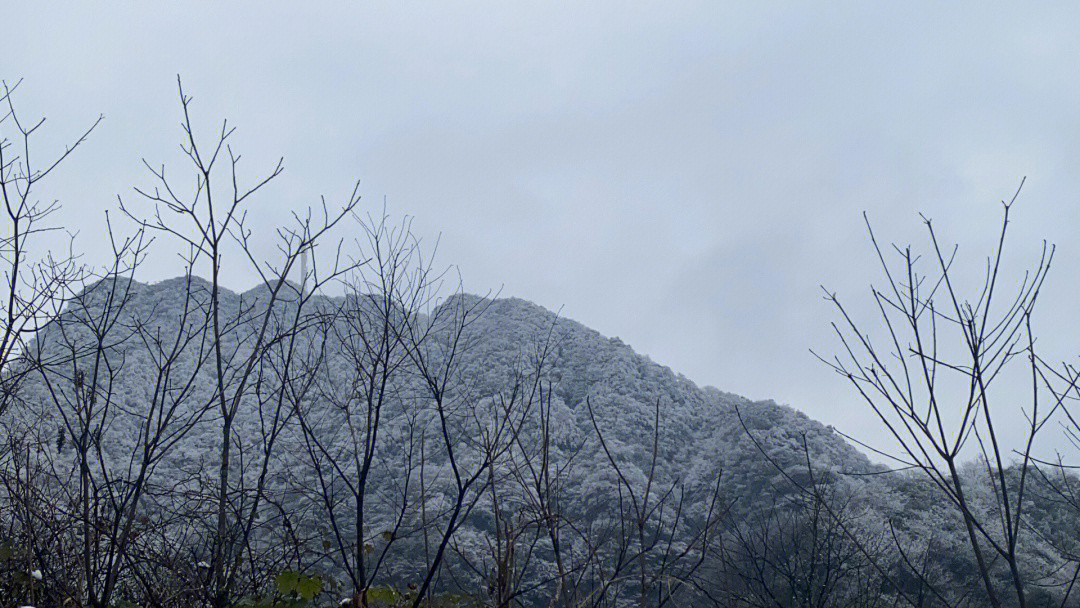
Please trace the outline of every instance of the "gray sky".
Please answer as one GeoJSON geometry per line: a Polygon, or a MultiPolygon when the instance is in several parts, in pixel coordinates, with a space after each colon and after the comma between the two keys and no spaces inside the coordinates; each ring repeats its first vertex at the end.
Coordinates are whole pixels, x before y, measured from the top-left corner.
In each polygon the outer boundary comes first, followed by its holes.
{"type": "MultiPolygon", "coordinates": [[[[441,232],[440,261],[459,265],[468,290],[527,298],[622,340],[697,382],[756,398],[775,398],[863,438],[877,438],[869,413],[842,382],[814,360],[807,350],[835,351],[819,286],[827,284],[868,316],[867,284],[876,277],[860,213],[867,210],[882,239],[924,243],[917,212],[933,217],[946,237],[961,241],[975,270],[996,235],[1001,204],[1029,176],[1015,213],[1012,253],[1028,261],[1046,237],[1060,247],[1038,323],[1052,357],[1076,354],[1080,210],[1080,42],[1080,10],[1042,3],[988,10],[980,3],[831,3],[827,10],[804,3],[598,4],[465,3],[390,5],[293,3],[228,9],[191,3],[127,5],[127,10],[21,2],[4,9],[0,78],[24,80],[17,100],[24,113],[49,116],[43,144],[57,145],[103,112],[106,121],[42,194],[65,203],[64,224],[80,227],[80,244],[92,261],[105,210],[148,180],[139,158],[180,168],[176,73],[182,76],[204,135],[226,116],[239,128],[235,143],[251,176],[285,156],[285,174],[260,198],[257,225],[270,228],[322,194],[339,201],[356,178],[372,211],[386,198],[391,213],[416,215],[416,229],[430,238],[441,232]]],[[[166,278],[179,270],[163,257],[143,280],[166,278]]],[[[237,288],[251,279],[236,273],[237,288]]]]}

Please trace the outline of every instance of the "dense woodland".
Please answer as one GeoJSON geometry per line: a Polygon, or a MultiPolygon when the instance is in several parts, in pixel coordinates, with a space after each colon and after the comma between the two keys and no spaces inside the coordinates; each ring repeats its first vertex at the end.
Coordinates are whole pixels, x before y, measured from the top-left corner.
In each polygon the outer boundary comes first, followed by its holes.
{"type": "Polygon", "coordinates": [[[788,407],[703,388],[590,329],[522,300],[467,295],[404,221],[369,212],[358,195],[300,213],[278,230],[279,258],[257,259],[247,218],[283,166],[245,185],[227,122],[207,140],[194,131],[191,100],[180,90],[181,144],[189,164],[168,169],[148,160],[147,180],[110,210],[109,264],[87,267],[73,248],[44,250],[61,228],[47,189],[69,157],[92,145],[93,125],[57,155],[33,148],[39,123],[16,111],[16,88],[4,85],[1,110],[0,181],[5,212],[0,354],[0,606],[402,606],[1035,607],[1080,605],[1080,497],[1070,452],[1053,461],[1036,459],[1031,446],[1053,432],[1076,438],[1077,369],[1041,359],[1030,322],[1054,250],[1018,280],[998,273],[1011,201],[981,289],[966,294],[953,278],[954,249],[939,243],[929,220],[929,251],[878,246],[885,287],[871,291],[880,316],[856,320],[835,295],[836,354],[822,355],[822,373],[839,372],[900,447],[870,459],[838,433],[788,407]],[[1024,368],[1032,388],[1027,403],[994,405],[990,385],[1012,367],[1024,368]],[[994,424],[1000,406],[1022,409],[1030,425],[1026,446],[999,445],[994,424]],[[181,254],[187,272],[164,281],[142,262],[153,247],[181,254]],[[225,267],[244,269],[259,279],[257,288],[235,294],[219,280],[225,267]]]}

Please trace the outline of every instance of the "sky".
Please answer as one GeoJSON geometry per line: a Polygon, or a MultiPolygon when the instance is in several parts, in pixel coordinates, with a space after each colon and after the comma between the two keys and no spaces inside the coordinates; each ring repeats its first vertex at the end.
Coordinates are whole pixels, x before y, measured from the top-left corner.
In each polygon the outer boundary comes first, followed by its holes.
{"type": "MultiPolygon", "coordinates": [[[[75,230],[87,263],[100,263],[106,210],[116,217],[117,200],[138,204],[133,187],[151,184],[142,159],[182,174],[177,74],[190,96],[197,132],[211,138],[224,117],[238,129],[232,145],[243,155],[243,177],[255,179],[284,157],[284,172],[252,204],[252,227],[268,232],[323,196],[332,204],[343,200],[358,179],[365,209],[415,217],[414,229],[430,243],[439,242],[439,262],[459,268],[466,290],[528,299],[625,342],[694,381],[756,399],[775,399],[871,443],[881,440],[881,427],[847,384],[813,357],[839,348],[828,324],[836,318],[820,287],[836,291],[858,317],[873,322],[869,285],[881,283],[862,217],[865,211],[882,241],[927,245],[919,213],[931,217],[944,240],[961,244],[961,266],[978,275],[1000,227],[1001,205],[1027,179],[1013,212],[1006,267],[1015,272],[1037,257],[1044,238],[1058,245],[1057,256],[1035,322],[1049,357],[1070,361],[1080,354],[1077,271],[1080,266],[1080,38],[1080,10],[1067,4],[903,3],[512,3],[146,3],[108,10],[103,4],[21,3],[6,7],[0,47],[0,78],[20,84],[15,102],[25,115],[49,117],[39,141],[43,158],[103,114],[103,123],[39,193],[64,205],[57,221],[75,230]]],[[[181,271],[175,257],[155,252],[142,280],[162,280],[181,271]]],[[[230,266],[225,281],[241,290],[254,284],[251,274],[230,266]]],[[[260,255],[275,254],[268,238],[260,255]]]]}

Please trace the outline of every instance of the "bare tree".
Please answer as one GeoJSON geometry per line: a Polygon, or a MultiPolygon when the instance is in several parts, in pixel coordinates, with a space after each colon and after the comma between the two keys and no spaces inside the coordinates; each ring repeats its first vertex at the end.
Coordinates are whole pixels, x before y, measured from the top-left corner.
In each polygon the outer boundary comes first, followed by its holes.
{"type": "Polygon", "coordinates": [[[546,367],[552,355],[553,333],[558,319],[553,319],[543,339],[523,349],[529,358],[514,365],[504,388],[482,402],[479,413],[486,422],[481,428],[498,431],[480,433],[482,450],[491,463],[487,470],[485,485],[478,506],[483,518],[481,542],[452,539],[452,547],[457,558],[486,589],[486,605],[498,606],[529,605],[540,602],[553,579],[540,569],[541,557],[549,553],[560,573],[554,578],[555,588],[549,602],[557,603],[569,587],[565,580],[570,576],[558,537],[566,523],[560,516],[556,484],[550,476],[565,473],[568,463],[558,472],[550,460],[554,446],[551,430],[551,380],[545,378],[546,367]]]}
{"type": "MultiPolygon", "coordinates": [[[[293,325],[280,325],[282,309],[291,305],[298,311],[311,301],[309,294],[344,271],[338,258],[332,259],[329,274],[317,279],[310,292],[301,294],[299,286],[288,281],[291,270],[314,252],[316,243],[359,205],[358,186],[340,208],[332,212],[323,200],[319,215],[294,216],[296,225],[277,230],[282,260],[276,263],[256,259],[251,246],[251,230],[246,223],[246,204],[284,169],[281,159],[267,175],[242,188],[237,174],[240,158],[227,143],[234,130],[226,120],[208,148],[201,147],[193,127],[190,110],[191,100],[179,85],[184,141],[181,147],[190,161],[195,180],[194,192],[186,196],[174,186],[163,167],[155,168],[144,161],[157,185],[152,189],[135,189],[154,209],[150,219],[133,212],[121,202],[121,209],[145,230],[159,232],[177,239],[189,253],[187,262],[193,269],[205,264],[209,275],[209,309],[216,416],[220,424],[220,445],[214,518],[216,523],[210,544],[210,592],[214,606],[223,607],[233,600],[241,551],[250,538],[252,515],[258,512],[272,447],[282,421],[282,397],[269,415],[274,421],[263,441],[261,460],[254,487],[242,487],[245,477],[235,467],[233,451],[238,439],[234,426],[242,405],[249,402],[268,348],[284,340],[293,341],[302,316],[297,313],[292,316],[293,325]],[[221,270],[230,245],[239,263],[264,280],[265,289],[249,302],[241,301],[235,309],[222,306],[221,270]],[[219,179],[219,160],[226,163],[225,175],[219,179]]],[[[307,292],[309,277],[302,277],[300,283],[307,292]]],[[[282,384],[289,383],[287,372],[282,384]]]]}
{"type": "Polygon", "coordinates": [[[588,413],[600,447],[617,479],[616,492],[616,527],[610,547],[599,547],[592,553],[597,561],[596,572],[598,583],[588,599],[588,605],[598,606],[624,589],[636,591],[638,606],[663,606],[679,597],[679,593],[692,586],[695,575],[707,558],[711,544],[717,541],[719,524],[727,510],[721,499],[721,473],[704,496],[705,511],[701,522],[693,525],[691,515],[684,510],[688,501],[688,490],[677,477],[666,484],[657,477],[661,415],[660,398],[655,402],[651,446],[643,484],[632,481],[625,469],[627,465],[615,456],[599,425],[590,400],[586,399],[588,413]]]}
{"type": "Polygon", "coordinates": [[[825,291],[841,317],[833,326],[841,344],[841,354],[825,362],[848,381],[896,441],[900,453],[889,454],[894,460],[924,473],[962,521],[988,604],[997,607],[1010,604],[1027,607],[1035,574],[1023,571],[1022,549],[1030,534],[1025,525],[1025,512],[1029,505],[1029,479],[1035,467],[1032,451],[1036,438],[1076,386],[1076,376],[1061,375],[1065,385],[1047,398],[1040,386],[1048,374],[1037,352],[1031,321],[1055,249],[1043,243],[1042,254],[1032,268],[1011,285],[1003,275],[1003,254],[1014,197],[1003,205],[1004,215],[996,246],[987,258],[981,286],[965,296],[962,272],[956,269],[957,249],[942,245],[931,221],[923,217],[930,241],[929,264],[909,247],[894,247],[891,259],[870,230],[871,241],[882,267],[886,287],[871,289],[883,341],[874,339],[832,292],[825,291]],[[1006,376],[1013,362],[1026,367],[1032,391],[1024,404],[995,404],[995,381],[1006,376]],[[1019,447],[1005,444],[1000,431],[1003,415],[1016,416],[1021,414],[1027,419],[1026,437],[1019,447]],[[976,453],[982,464],[982,475],[968,476],[961,470],[961,458],[976,453]],[[981,508],[972,496],[980,483],[989,488],[991,508],[981,508]],[[1004,567],[1007,589],[996,584],[997,570],[1004,567]],[[1011,408],[1006,415],[1000,407],[1011,408]]]}
{"type": "Polygon", "coordinates": [[[430,260],[423,256],[419,241],[411,231],[409,218],[394,226],[385,214],[377,218],[356,219],[364,237],[358,248],[367,256],[346,281],[346,295],[326,329],[327,341],[338,355],[339,364],[321,368],[316,401],[295,410],[316,484],[313,496],[330,527],[330,562],[346,575],[354,590],[353,605],[368,606],[367,591],[376,583],[391,553],[391,549],[409,527],[421,438],[418,408],[419,400],[410,351],[419,345],[407,342],[407,327],[426,311],[432,297],[433,279],[430,260]]]}
{"type": "Polygon", "coordinates": [[[490,301],[458,294],[422,317],[410,318],[405,329],[409,355],[429,403],[430,432],[445,458],[447,473],[451,481],[449,489],[449,506],[431,522],[442,529],[437,533],[434,553],[428,560],[427,568],[413,602],[413,608],[417,608],[422,604],[442,569],[447,552],[456,533],[483,495],[485,474],[508,449],[512,423],[507,417],[489,414],[465,388],[460,367],[463,354],[469,351],[476,338],[468,330],[489,305],[490,301]]]}
{"type": "Polygon", "coordinates": [[[100,115],[84,132],[60,153],[39,163],[33,138],[45,122],[44,118],[28,123],[21,120],[13,99],[18,82],[11,86],[4,80],[0,94],[0,187],[4,210],[4,232],[0,239],[0,262],[3,266],[2,289],[0,295],[0,415],[16,394],[18,383],[29,371],[29,367],[12,365],[24,350],[28,339],[58,314],[70,292],[69,285],[81,276],[82,269],[71,245],[72,236],[67,239],[67,251],[49,251],[39,258],[33,258],[35,248],[43,246],[48,233],[61,231],[61,227],[50,222],[60,207],[58,202],[44,203],[38,199],[39,184],[48,177],[87,139],[104,117],[100,115]]]}
{"type": "MultiPolygon", "coordinates": [[[[79,280],[87,276],[73,248],[74,236],[53,221],[60,208],[58,201],[42,202],[41,186],[88,138],[104,117],[98,116],[85,131],[60,151],[41,160],[36,137],[46,121],[42,118],[28,122],[17,111],[14,96],[20,82],[10,85],[5,81],[0,84],[0,182],[4,229],[0,239],[0,265],[3,269],[0,285],[0,426],[7,438],[0,446],[0,470],[4,508],[0,508],[3,527],[0,543],[10,555],[0,562],[19,563],[21,577],[43,569],[42,558],[59,545],[67,530],[52,516],[50,500],[56,495],[31,485],[38,473],[48,472],[49,464],[35,457],[39,446],[54,441],[10,419],[6,411],[23,398],[22,385],[37,372],[30,350],[42,330],[57,318],[79,280]]],[[[32,578],[26,580],[32,596],[49,597],[34,587],[42,587],[32,578]]]]}
{"type": "Polygon", "coordinates": [[[729,606],[785,607],[882,606],[898,605],[903,600],[895,595],[890,602],[887,585],[862,549],[871,546],[874,558],[883,562],[887,555],[881,547],[889,540],[880,536],[874,538],[864,529],[860,530],[863,546],[856,547],[847,532],[860,527],[850,513],[851,499],[838,499],[835,484],[819,482],[814,492],[777,493],[770,506],[749,514],[747,520],[731,527],[727,543],[718,560],[721,565],[718,590],[729,606]]]}

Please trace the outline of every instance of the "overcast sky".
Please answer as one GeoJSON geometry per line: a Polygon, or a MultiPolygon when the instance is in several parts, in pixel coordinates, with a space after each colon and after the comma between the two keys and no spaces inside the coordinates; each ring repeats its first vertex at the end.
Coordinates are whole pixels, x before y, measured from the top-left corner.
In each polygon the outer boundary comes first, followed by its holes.
{"type": "MultiPolygon", "coordinates": [[[[257,226],[270,228],[324,194],[339,201],[358,178],[369,209],[416,216],[416,229],[431,240],[441,233],[440,262],[458,265],[468,291],[526,298],[615,337],[697,382],[755,398],[773,398],[866,439],[877,437],[869,413],[845,384],[815,361],[808,350],[836,351],[819,285],[829,286],[868,316],[868,284],[878,279],[860,214],[867,211],[881,239],[924,244],[918,212],[933,218],[946,238],[959,241],[976,271],[996,235],[1001,203],[1028,176],[1017,206],[1010,261],[1031,260],[1046,237],[1060,247],[1038,323],[1051,356],[1072,357],[1079,351],[1080,175],[1080,10],[1042,3],[989,10],[981,3],[829,3],[827,10],[804,3],[587,3],[280,4],[224,9],[215,3],[129,4],[127,10],[21,2],[4,8],[0,78],[23,81],[16,101],[24,113],[49,116],[43,146],[55,146],[103,113],[104,123],[41,194],[64,203],[64,223],[80,229],[79,244],[94,262],[105,211],[149,181],[139,159],[179,167],[176,74],[182,75],[200,131],[209,137],[224,116],[238,127],[235,144],[251,177],[285,157],[285,172],[258,202],[257,226]]],[[[158,260],[142,277],[155,281],[180,271],[170,258],[158,260]]],[[[232,274],[237,288],[250,287],[250,276],[232,274]]]]}

